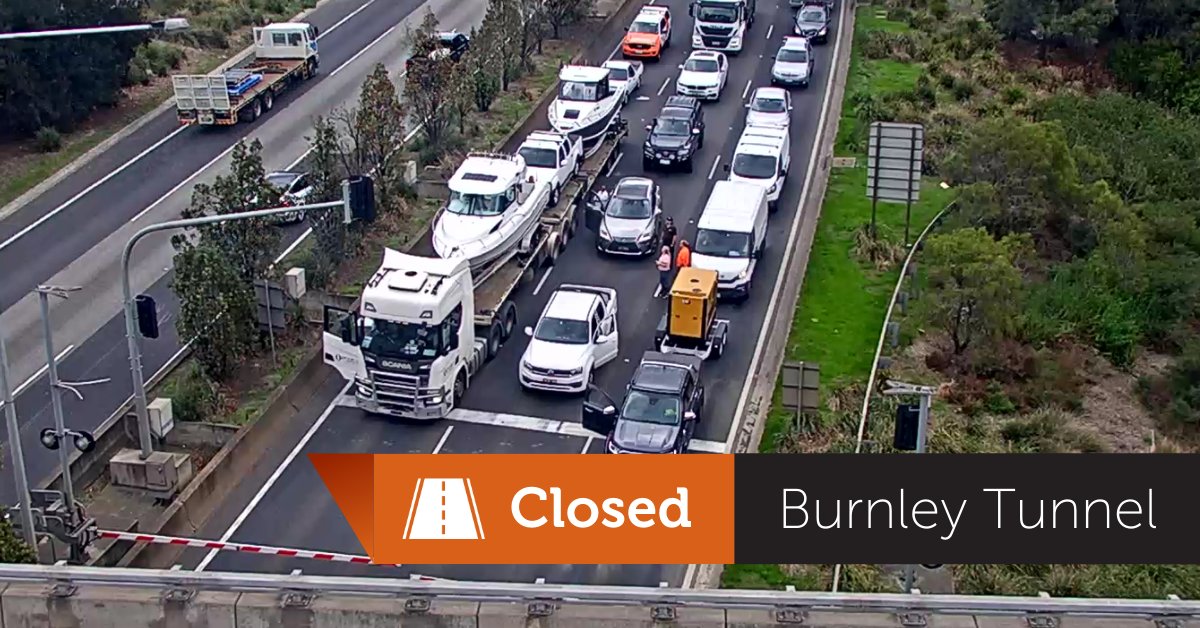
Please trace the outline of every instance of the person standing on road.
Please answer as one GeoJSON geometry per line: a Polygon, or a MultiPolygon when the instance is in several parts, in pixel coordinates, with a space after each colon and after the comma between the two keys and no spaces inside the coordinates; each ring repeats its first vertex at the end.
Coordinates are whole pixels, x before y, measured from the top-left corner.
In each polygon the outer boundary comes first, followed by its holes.
{"type": "Polygon", "coordinates": [[[663,232],[662,245],[673,250],[677,233],[672,217],[668,216],[666,218],[663,232]]]}
{"type": "Polygon", "coordinates": [[[660,296],[664,298],[669,297],[672,266],[671,251],[669,247],[663,246],[659,255],[656,261],[656,267],[659,271],[660,283],[660,296]]]}
{"type": "Polygon", "coordinates": [[[690,267],[691,257],[691,252],[689,243],[685,240],[680,240],[679,250],[676,256],[675,266],[679,269],[690,267]]]}

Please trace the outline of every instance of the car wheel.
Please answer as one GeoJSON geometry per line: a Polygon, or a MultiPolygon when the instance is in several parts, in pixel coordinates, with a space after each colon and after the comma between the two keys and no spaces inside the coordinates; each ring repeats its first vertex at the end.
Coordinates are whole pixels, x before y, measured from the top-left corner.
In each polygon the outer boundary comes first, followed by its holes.
{"type": "Polygon", "coordinates": [[[560,189],[557,185],[552,188],[549,199],[548,203],[550,208],[556,207],[559,200],[560,189]]]}

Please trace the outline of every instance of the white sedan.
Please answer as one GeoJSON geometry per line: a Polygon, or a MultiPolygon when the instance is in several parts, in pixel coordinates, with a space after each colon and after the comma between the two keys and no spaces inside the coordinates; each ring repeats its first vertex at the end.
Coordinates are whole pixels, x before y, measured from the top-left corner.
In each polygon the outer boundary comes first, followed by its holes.
{"type": "Polygon", "coordinates": [[[681,72],[676,82],[676,90],[678,94],[708,100],[718,100],[727,81],[728,63],[726,56],[721,52],[702,50],[698,50],[691,53],[684,64],[680,65],[681,72]]]}
{"type": "Polygon", "coordinates": [[[619,89],[623,89],[625,94],[624,102],[628,103],[632,94],[640,88],[643,71],[643,64],[639,61],[611,60],[604,63],[604,67],[609,70],[609,85],[619,89]]]}
{"type": "Polygon", "coordinates": [[[746,126],[765,126],[786,128],[790,126],[790,121],[792,106],[790,95],[786,90],[778,87],[759,87],[753,92],[750,102],[746,105],[749,110],[746,121],[746,126]]]}
{"type": "Polygon", "coordinates": [[[592,381],[594,371],[617,357],[619,350],[619,336],[617,324],[617,294],[615,289],[604,287],[564,284],[552,293],[535,327],[527,327],[523,330],[531,338],[519,364],[519,379],[523,388],[558,392],[579,393],[587,390],[592,381]]]}

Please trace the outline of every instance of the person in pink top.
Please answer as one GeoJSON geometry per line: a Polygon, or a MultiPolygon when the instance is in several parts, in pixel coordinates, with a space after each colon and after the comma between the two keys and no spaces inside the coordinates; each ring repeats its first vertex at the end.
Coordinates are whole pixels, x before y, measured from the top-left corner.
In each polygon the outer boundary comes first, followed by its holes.
{"type": "Polygon", "coordinates": [[[660,280],[660,296],[664,298],[669,298],[672,264],[672,257],[670,247],[664,245],[656,261],[656,266],[659,272],[660,280]]]}

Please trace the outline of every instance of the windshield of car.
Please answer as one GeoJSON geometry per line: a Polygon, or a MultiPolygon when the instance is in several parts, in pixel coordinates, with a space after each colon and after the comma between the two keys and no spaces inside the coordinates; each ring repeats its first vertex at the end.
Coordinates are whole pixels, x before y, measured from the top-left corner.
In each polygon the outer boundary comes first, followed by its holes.
{"type": "Polygon", "coordinates": [[[550,317],[541,318],[533,337],[538,340],[552,343],[573,344],[587,344],[589,340],[589,326],[587,321],[566,319],[550,317]]]}
{"type": "Polygon", "coordinates": [[[600,100],[600,91],[598,83],[571,81],[563,81],[560,87],[559,98],[563,100],[572,101],[595,102],[600,100]]]}
{"type": "Polygon", "coordinates": [[[442,325],[434,325],[398,322],[379,319],[365,318],[363,322],[364,335],[362,345],[363,349],[382,356],[400,358],[434,358],[443,354],[442,325]]]}
{"type": "Polygon", "coordinates": [[[680,424],[681,405],[679,399],[667,394],[631,389],[625,399],[624,406],[621,413],[621,417],[626,420],[663,425],[676,425],[680,424]]]}
{"type": "Polygon", "coordinates": [[[739,177],[758,179],[768,179],[776,176],[776,158],[769,155],[760,155],[740,153],[735,155],[732,167],[732,172],[739,177]]]}
{"type": "Polygon", "coordinates": [[[798,21],[810,23],[822,23],[825,19],[825,12],[821,9],[806,9],[800,13],[798,21]]]}
{"type": "Polygon", "coordinates": [[[722,231],[709,229],[699,229],[693,251],[698,254],[730,258],[748,258],[750,254],[750,233],[722,231]]]}
{"type": "Polygon", "coordinates": [[[702,22],[706,22],[732,24],[738,22],[738,11],[735,7],[727,6],[718,6],[701,4],[697,14],[697,19],[702,22]]]}
{"type": "Polygon", "coordinates": [[[281,190],[286,190],[299,176],[295,174],[290,173],[286,174],[270,174],[265,177],[267,183],[281,190]]]}
{"type": "Polygon", "coordinates": [[[627,190],[618,189],[607,206],[606,215],[614,218],[633,219],[649,218],[651,214],[651,203],[646,197],[645,187],[638,187],[627,190]]]}
{"type": "Polygon", "coordinates": [[[786,102],[781,98],[770,96],[757,96],[751,104],[751,109],[754,111],[769,113],[781,113],[786,111],[786,102]]]}
{"type": "Polygon", "coordinates": [[[778,61],[789,63],[804,63],[808,62],[808,56],[807,51],[795,49],[786,49],[786,48],[779,51],[777,58],[778,61]]]}
{"type": "Polygon", "coordinates": [[[549,148],[523,147],[518,151],[528,167],[553,168],[557,167],[557,158],[556,151],[549,148]]]}
{"type": "Polygon", "coordinates": [[[656,123],[653,129],[653,133],[657,135],[688,135],[690,132],[690,125],[688,120],[677,118],[659,118],[656,123]]]}
{"type": "Polygon", "coordinates": [[[658,24],[654,22],[638,21],[634,21],[630,27],[629,32],[638,33],[657,33],[658,29],[658,24]]]}
{"type": "Polygon", "coordinates": [[[609,67],[609,72],[610,80],[622,81],[629,79],[627,69],[622,67],[609,67]]]}
{"type": "Polygon", "coordinates": [[[705,72],[718,72],[719,67],[716,60],[709,58],[690,58],[685,62],[684,71],[705,72]]]}
{"type": "Polygon", "coordinates": [[[454,214],[469,216],[496,216],[502,214],[507,207],[510,200],[506,194],[495,195],[466,194],[451,190],[451,196],[447,206],[447,211],[454,214]]]}

